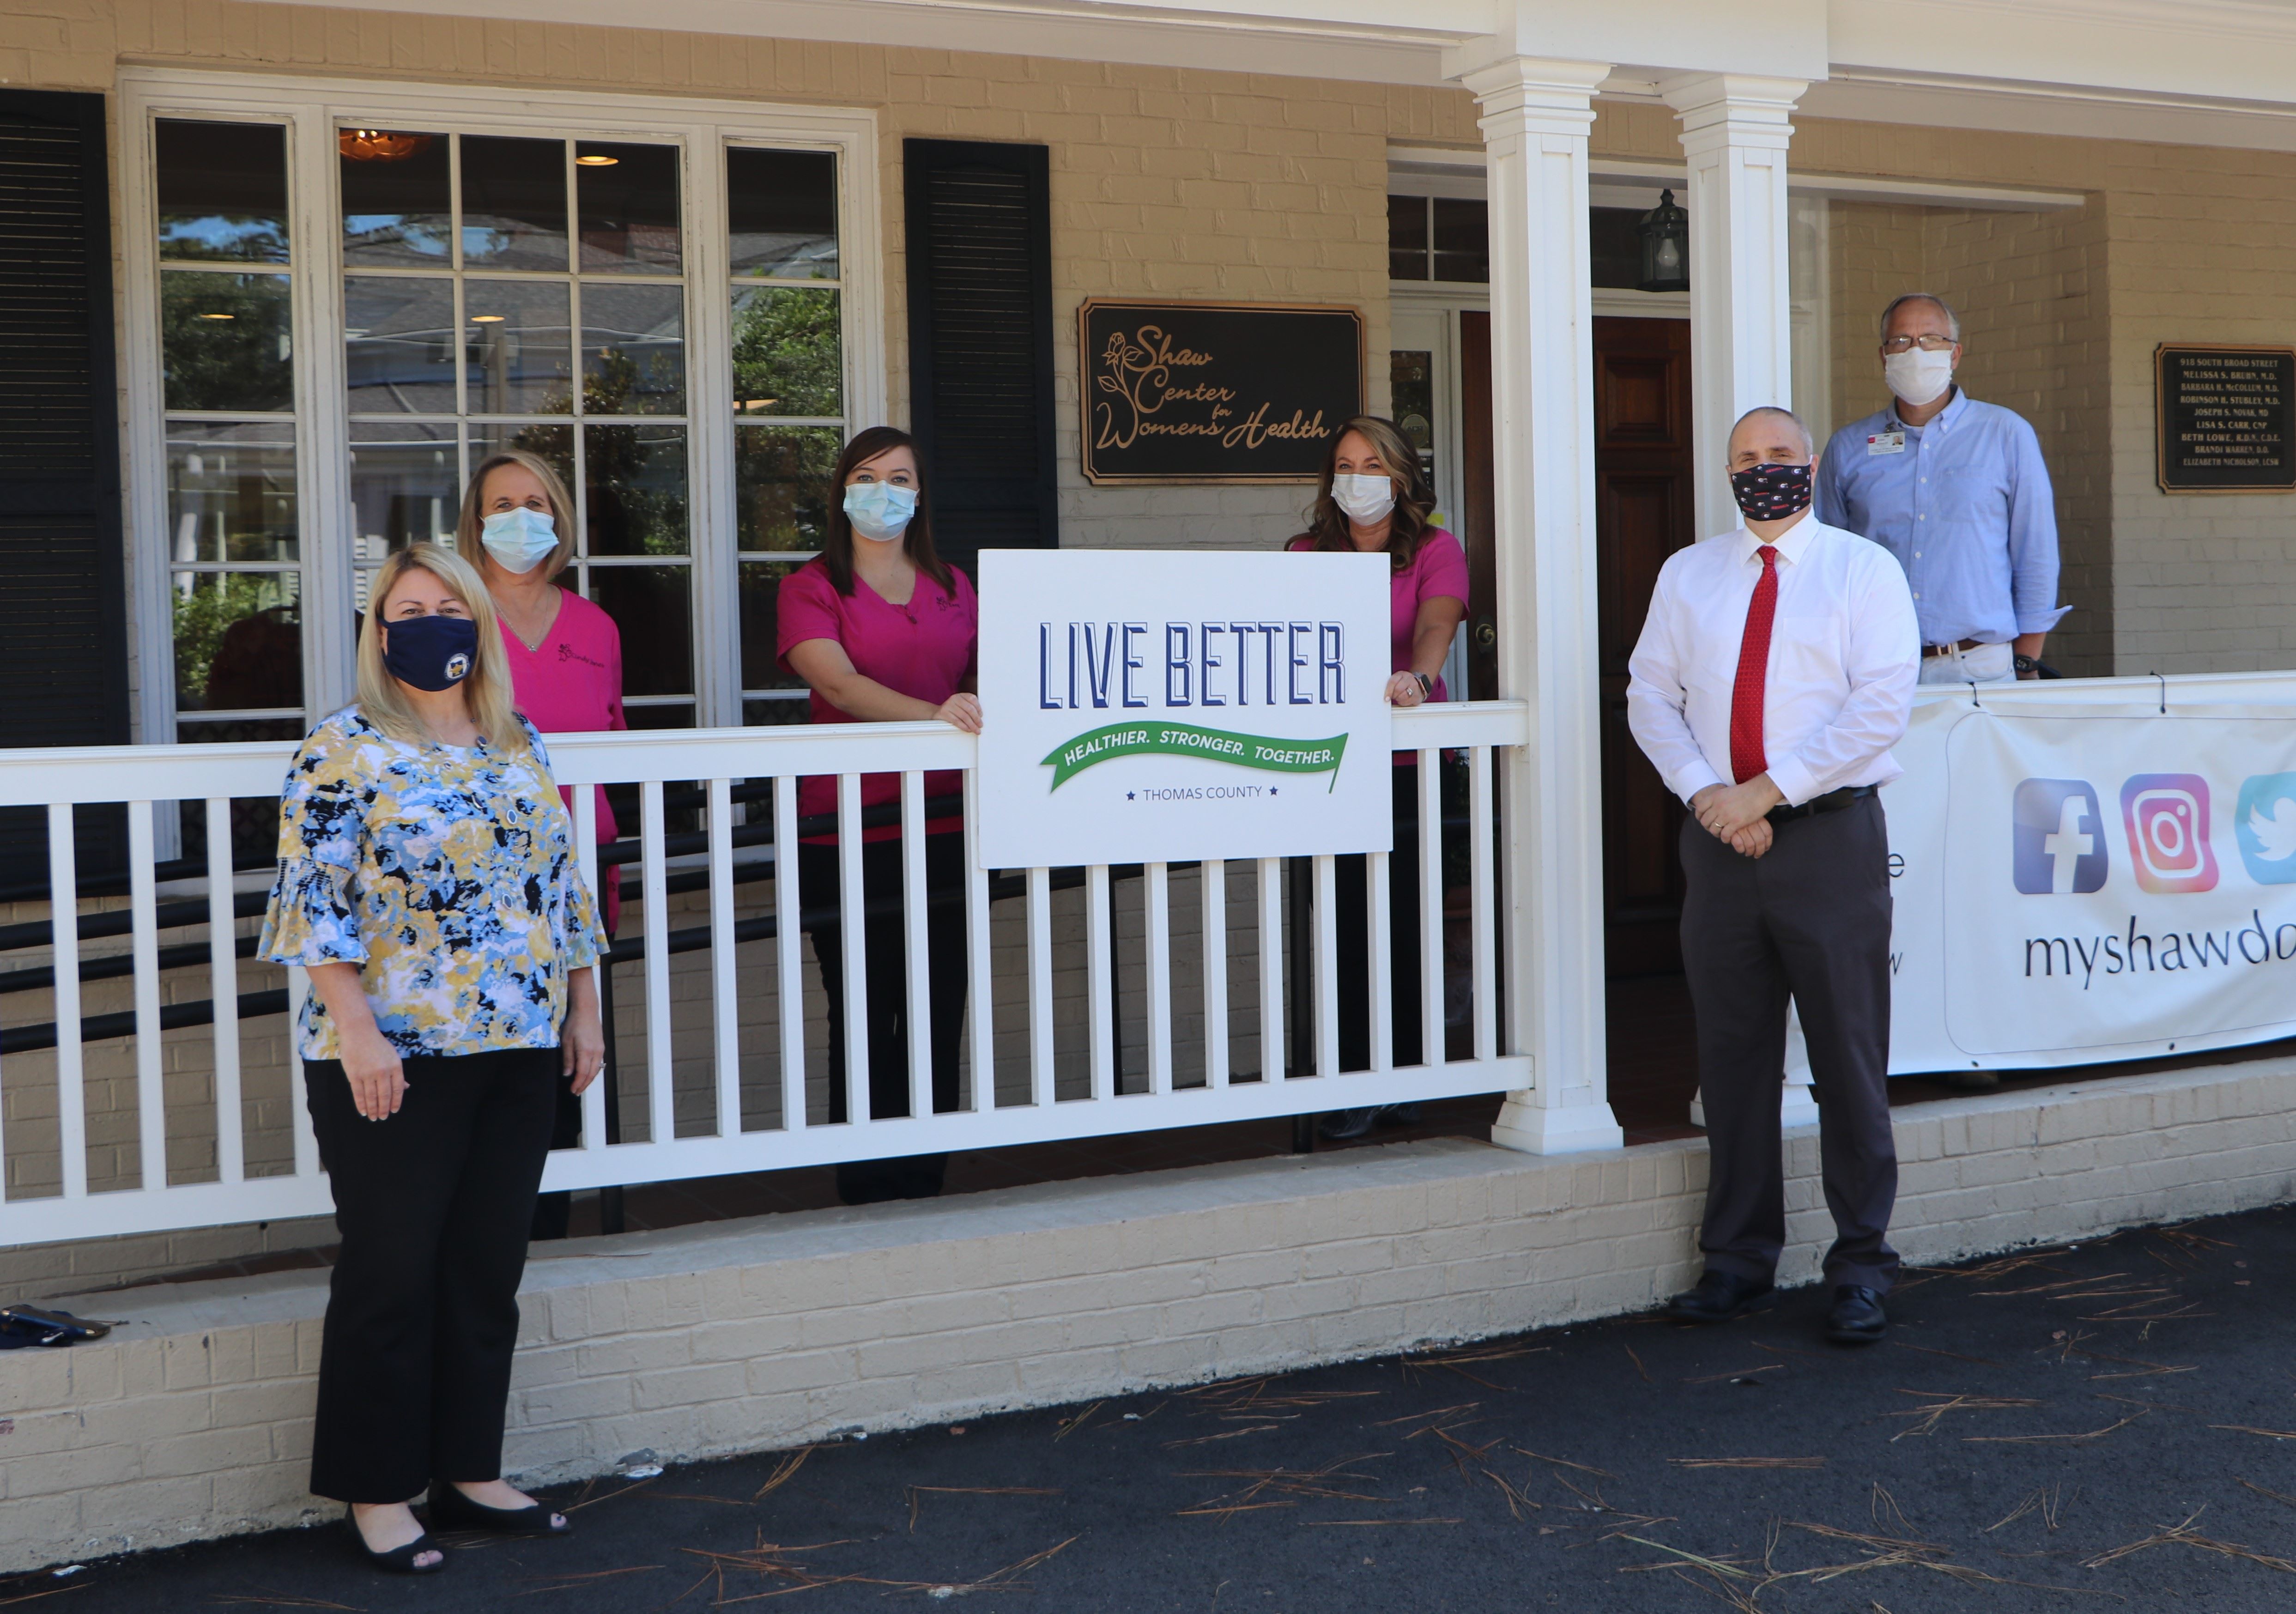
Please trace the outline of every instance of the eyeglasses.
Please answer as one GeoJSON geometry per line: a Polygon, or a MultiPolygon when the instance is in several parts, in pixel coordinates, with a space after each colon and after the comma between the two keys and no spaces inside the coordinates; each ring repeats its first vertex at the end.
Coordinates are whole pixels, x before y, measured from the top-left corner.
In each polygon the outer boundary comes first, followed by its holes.
{"type": "Polygon", "coordinates": [[[1882,341],[1882,351],[1886,355],[1902,354],[1917,346],[1923,351],[1932,353],[1948,351],[1956,345],[1956,339],[1946,336],[1929,334],[1917,337],[1902,335],[1882,341]]]}

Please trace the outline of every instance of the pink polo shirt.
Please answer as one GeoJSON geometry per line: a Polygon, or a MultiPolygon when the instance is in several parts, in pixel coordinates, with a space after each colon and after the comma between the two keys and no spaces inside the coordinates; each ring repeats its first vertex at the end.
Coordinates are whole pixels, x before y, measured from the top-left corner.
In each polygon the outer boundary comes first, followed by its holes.
{"type": "MultiPolygon", "coordinates": [[[[559,610],[540,645],[530,651],[504,620],[500,628],[511,670],[515,706],[544,734],[627,729],[622,701],[622,661],[618,627],[603,608],[562,587],[559,610]]],[[[597,837],[602,845],[618,838],[618,825],[602,785],[596,789],[597,837]]],[[[610,931],[619,918],[619,881],[601,881],[605,887],[610,931]]],[[[561,794],[572,812],[571,787],[561,787],[561,794]]]]}
{"type": "MultiPolygon", "coordinates": [[[[1409,566],[1391,574],[1391,672],[1410,671],[1413,643],[1419,610],[1426,600],[1439,597],[1456,598],[1464,607],[1470,599],[1467,561],[1458,539],[1446,528],[1435,528],[1426,532],[1409,566]]],[[[1287,547],[1294,553],[1311,552],[1315,539],[1304,535],[1292,540],[1287,547]]],[[[1448,700],[1444,680],[1437,676],[1430,700],[1439,701],[1448,700]]]]}
{"type": "MultiPolygon", "coordinates": [[[[977,666],[978,604],[972,586],[962,569],[952,569],[953,593],[920,572],[908,603],[891,605],[857,575],[850,595],[839,594],[822,561],[817,558],[781,579],[777,599],[777,651],[781,668],[790,672],[789,651],[808,640],[828,640],[840,646],[858,673],[891,690],[938,706],[957,692],[977,666]]],[[[799,791],[799,811],[806,816],[836,811],[836,780],[832,774],[803,778],[799,791]]],[[[865,807],[899,800],[899,774],[888,773],[863,775],[860,801],[865,807]]],[[[958,795],[962,789],[962,773],[942,769],[925,774],[926,797],[958,795]]],[[[857,722],[815,691],[810,695],[810,719],[817,724],[857,722]]],[[[898,826],[884,825],[864,832],[866,842],[898,838],[898,826]]],[[[929,833],[960,829],[962,818],[947,815],[929,822],[929,833]]],[[[815,841],[835,841],[832,833],[806,838],[815,841]]]]}

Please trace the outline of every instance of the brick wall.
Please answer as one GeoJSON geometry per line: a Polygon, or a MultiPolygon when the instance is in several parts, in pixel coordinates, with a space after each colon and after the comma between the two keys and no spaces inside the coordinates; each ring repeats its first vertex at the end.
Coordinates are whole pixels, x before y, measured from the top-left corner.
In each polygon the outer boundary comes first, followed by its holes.
{"type": "MultiPolygon", "coordinates": [[[[508,1471],[534,1483],[603,1473],[640,1448],[675,1459],[784,1447],[846,1430],[883,1430],[1371,1355],[1641,1309],[1695,1274],[1694,1231],[1707,1175],[1702,1140],[1551,1159],[1448,1140],[979,1194],[953,1200],[782,1216],[559,1248],[529,1264],[510,1410],[508,1471]]],[[[306,1273],[106,1296],[82,1309],[131,1320],[108,1342],[62,1351],[0,1353],[0,1570],[330,1517],[304,1489],[325,1274],[306,1273]]],[[[1895,1116],[1902,1181],[1892,1235],[1909,1261],[1923,1263],[2281,1201],[2296,1193],[2296,1060],[2281,1059],[1917,1106],[1895,1116]]],[[[1830,1229],[1819,1189],[1815,1127],[1788,1134],[1789,1282],[1812,1279],[1830,1229]]]]}

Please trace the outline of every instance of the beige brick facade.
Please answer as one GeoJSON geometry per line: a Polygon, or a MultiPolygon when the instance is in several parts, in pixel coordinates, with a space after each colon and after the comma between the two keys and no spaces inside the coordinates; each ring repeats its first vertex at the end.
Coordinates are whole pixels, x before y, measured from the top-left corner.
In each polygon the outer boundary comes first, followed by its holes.
{"type": "MultiPolygon", "coordinates": [[[[868,1210],[802,1213],[653,1233],[642,1249],[579,1241],[529,1263],[509,1417],[508,1471],[534,1483],[611,1472],[629,1453],[702,1458],[1384,1353],[1638,1310],[1691,1277],[1707,1164],[1702,1140],[1551,1159],[1449,1140],[1036,1187],[868,1210]]],[[[82,1311],[131,1319],[108,1342],[0,1357],[0,1571],[330,1517],[305,1488],[325,1275],[299,1272],[251,1280],[151,1288],[86,1301],[82,1311]]],[[[2296,1193],[2296,1061],[2280,1060],[1923,1105],[1896,1116],[1902,1184],[1892,1238],[1915,1264],[2276,1202],[2296,1193]]],[[[1819,1188],[1816,1128],[1788,1134],[1788,1282],[1814,1279],[1830,1225],[1819,1188]]]]}

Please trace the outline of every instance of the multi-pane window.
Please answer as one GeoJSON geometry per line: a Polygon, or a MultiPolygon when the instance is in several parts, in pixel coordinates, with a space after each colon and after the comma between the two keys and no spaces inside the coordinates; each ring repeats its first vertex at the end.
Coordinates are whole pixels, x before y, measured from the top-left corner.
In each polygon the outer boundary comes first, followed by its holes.
{"type": "Polygon", "coordinates": [[[1489,279],[1487,204],[1481,200],[1400,194],[1388,197],[1390,280],[1485,283],[1489,279]]]}
{"type": "Polygon", "coordinates": [[[165,513],[175,704],[180,739],[197,741],[298,737],[302,723],[301,582],[292,296],[295,260],[289,221],[285,129],[281,125],[160,119],[156,131],[160,362],[165,446],[165,513]]]}
{"type": "Polygon", "coordinates": [[[468,476],[493,453],[524,448],[558,468],[574,504],[579,545],[561,584],[605,608],[621,630],[626,709],[636,727],[803,720],[802,689],[774,666],[775,588],[824,541],[832,464],[857,414],[875,419],[882,380],[873,209],[850,193],[878,169],[868,113],[611,97],[505,111],[493,96],[443,85],[335,102],[312,90],[280,95],[266,123],[237,111],[263,87],[205,74],[128,74],[127,113],[144,116],[149,162],[128,188],[148,211],[131,267],[140,340],[131,354],[130,384],[152,401],[134,428],[133,537],[139,601],[164,601],[140,626],[146,733],[194,740],[291,736],[353,692],[355,636],[376,568],[415,540],[453,545],[468,476]]]}
{"type": "Polygon", "coordinates": [[[833,155],[736,146],[727,151],[737,536],[741,609],[741,682],[744,722],[770,724],[805,721],[804,686],[776,666],[775,604],[779,580],[820,548],[825,527],[827,485],[846,433],[841,359],[840,275],[833,155]]]}
{"type": "Polygon", "coordinates": [[[338,134],[347,382],[359,603],[365,606],[365,578],[393,550],[416,539],[451,543],[466,478],[490,455],[512,447],[532,452],[556,467],[576,503],[580,545],[561,583],[599,602],[622,630],[626,705],[635,727],[693,724],[693,559],[681,154],[676,145],[480,135],[432,130],[343,129],[338,134]]]}

